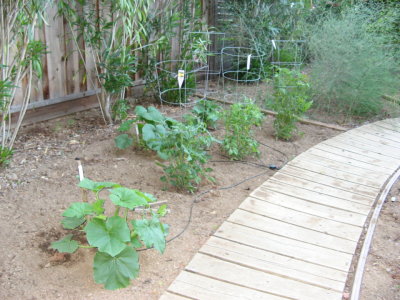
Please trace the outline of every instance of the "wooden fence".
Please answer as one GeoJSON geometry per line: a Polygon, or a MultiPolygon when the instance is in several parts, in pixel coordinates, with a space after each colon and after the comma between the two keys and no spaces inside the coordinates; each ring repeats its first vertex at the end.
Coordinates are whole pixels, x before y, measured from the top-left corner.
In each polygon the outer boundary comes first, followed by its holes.
{"type": "MultiPolygon", "coordinates": [[[[73,33],[65,19],[57,15],[57,7],[54,5],[48,9],[46,20],[47,24],[38,29],[36,33],[36,38],[44,42],[47,48],[48,53],[42,58],[43,74],[42,78],[35,78],[33,82],[33,88],[28,111],[25,117],[24,124],[34,123],[40,121],[57,117],[90,108],[98,105],[96,94],[98,93],[97,80],[95,76],[95,65],[93,60],[87,59],[85,67],[81,58],[88,51],[82,41],[79,47],[85,50],[80,54],[73,38],[73,33]]],[[[215,25],[216,9],[216,0],[203,0],[203,20],[211,25],[215,25]]],[[[17,116],[21,107],[22,91],[27,85],[27,79],[24,78],[17,92],[15,102],[10,111],[17,116]]],[[[171,39],[172,51],[172,56],[176,56],[179,51],[178,41],[175,39],[171,39]]],[[[135,77],[137,85],[144,84],[139,75],[135,77]]],[[[156,0],[154,6],[156,9],[163,0],[156,0]]]]}

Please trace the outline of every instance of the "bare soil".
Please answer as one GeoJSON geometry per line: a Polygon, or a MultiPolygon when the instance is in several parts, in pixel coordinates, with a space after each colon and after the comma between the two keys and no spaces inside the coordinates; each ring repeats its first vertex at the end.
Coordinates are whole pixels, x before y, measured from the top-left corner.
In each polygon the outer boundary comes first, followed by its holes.
{"type": "MultiPolygon", "coordinates": [[[[278,141],[273,137],[272,118],[267,117],[262,127],[256,131],[257,139],[272,148],[263,147],[260,159],[249,158],[247,163],[229,162],[221,153],[218,147],[214,147],[211,152],[213,159],[208,165],[215,170],[210,174],[218,180],[216,186],[206,183],[201,186],[197,194],[209,189],[213,190],[194,203],[192,218],[188,229],[178,238],[169,243],[163,256],[154,250],[140,252],[141,274],[128,288],[116,291],[107,291],[94,282],[92,275],[92,263],[94,251],[86,249],[80,249],[72,255],[57,254],[48,246],[67,233],[60,224],[61,214],[71,202],[80,201],[83,195],[77,185],[77,156],[81,159],[86,177],[99,181],[112,181],[153,194],[160,200],[167,200],[170,212],[163,221],[171,226],[169,239],[180,233],[188,221],[190,208],[195,195],[180,193],[172,188],[167,190],[159,179],[163,174],[162,169],[155,164],[156,156],[148,151],[128,149],[123,151],[116,149],[113,139],[117,135],[115,127],[105,126],[97,109],[63,118],[38,124],[24,128],[15,146],[16,150],[13,161],[8,168],[0,170],[0,257],[0,299],[132,299],[157,299],[174,279],[208,238],[252,191],[276,172],[260,165],[272,164],[280,166],[310,147],[339,133],[329,129],[305,125],[298,125],[304,134],[291,142],[278,141]],[[261,176],[247,180],[257,174],[261,176]],[[217,189],[233,186],[225,190],[217,189]],[[285,153],[280,153],[273,148],[285,153]]],[[[388,257],[396,257],[397,264],[388,266],[393,274],[398,266],[398,247],[399,231],[396,236],[389,232],[390,238],[384,238],[373,247],[379,248],[386,239],[392,241],[390,250],[386,244],[379,264],[388,257]]],[[[399,210],[393,211],[396,202],[384,208],[391,214],[399,214],[399,210]]],[[[214,135],[221,137],[223,131],[216,131],[214,135]]]]}
{"type": "Polygon", "coordinates": [[[391,190],[385,202],[379,217],[373,240],[366,263],[360,299],[364,300],[396,300],[400,299],[400,228],[400,180],[398,180],[391,190]]]}

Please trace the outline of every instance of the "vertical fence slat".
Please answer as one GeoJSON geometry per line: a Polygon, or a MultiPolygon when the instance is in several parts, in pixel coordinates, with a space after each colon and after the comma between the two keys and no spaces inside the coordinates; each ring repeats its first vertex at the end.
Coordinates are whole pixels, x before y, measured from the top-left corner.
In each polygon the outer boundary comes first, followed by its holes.
{"type": "Polygon", "coordinates": [[[45,34],[49,53],[47,55],[47,64],[49,80],[49,97],[54,98],[63,96],[67,94],[66,90],[65,61],[63,23],[62,19],[56,16],[57,12],[57,8],[53,6],[49,8],[48,18],[49,26],[47,26],[45,34]]]}

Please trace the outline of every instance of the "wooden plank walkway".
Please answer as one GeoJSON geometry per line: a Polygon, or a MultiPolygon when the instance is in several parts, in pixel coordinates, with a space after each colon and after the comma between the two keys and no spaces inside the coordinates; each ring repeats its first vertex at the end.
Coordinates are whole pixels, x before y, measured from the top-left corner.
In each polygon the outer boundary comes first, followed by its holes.
{"type": "Polygon", "coordinates": [[[400,166],[400,119],[391,119],[377,122],[348,131],[313,147],[295,158],[268,180],[250,194],[234,212],[210,238],[173,282],[160,300],[176,299],[311,299],[332,300],[341,299],[352,260],[366,221],[375,202],[386,182],[400,166]]]}

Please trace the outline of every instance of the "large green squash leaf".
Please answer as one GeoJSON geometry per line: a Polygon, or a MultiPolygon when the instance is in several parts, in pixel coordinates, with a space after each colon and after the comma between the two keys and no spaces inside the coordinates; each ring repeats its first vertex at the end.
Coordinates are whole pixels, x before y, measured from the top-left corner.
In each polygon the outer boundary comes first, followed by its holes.
{"type": "Polygon", "coordinates": [[[80,218],[74,217],[64,217],[62,221],[61,222],[64,228],[67,229],[71,229],[71,230],[76,228],[85,222],[86,219],[84,217],[80,218]]]}
{"type": "Polygon", "coordinates": [[[156,216],[151,219],[133,220],[131,222],[133,226],[135,231],[143,242],[147,248],[154,246],[160,253],[164,252],[166,246],[166,242],[165,238],[168,227],[162,224],[156,216]]]}
{"type": "Polygon", "coordinates": [[[51,248],[56,250],[60,252],[71,253],[75,252],[79,247],[79,243],[73,240],[72,239],[73,234],[69,234],[62,239],[58,241],[51,243],[51,248]]]}
{"type": "Polygon", "coordinates": [[[118,216],[114,216],[109,218],[105,221],[100,219],[93,219],[85,226],[85,230],[87,237],[88,242],[91,246],[98,247],[99,251],[107,253],[112,256],[115,256],[121,252],[126,246],[126,242],[130,241],[130,230],[126,221],[122,218],[118,216]]]}
{"type": "Polygon", "coordinates": [[[94,192],[98,192],[103,189],[107,188],[120,187],[120,185],[115,183],[109,182],[96,182],[91,180],[87,178],[85,178],[77,185],[80,187],[94,192]]]}
{"type": "Polygon", "coordinates": [[[85,216],[93,213],[93,208],[91,204],[83,202],[75,202],[71,204],[67,210],[66,209],[62,215],[62,216],[67,217],[83,218],[85,216]]]}
{"type": "Polygon", "coordinates": [[[160,150],[162,145],[163,145],[163,138],[166,134],[167,132],[164,126],[160,125],[145,124],[142,130],[142,135],[143,139],[148,147],[153,150],[156,151],[160,150]]]}
{"type": "Polygon", "coordinates": [[[122,134],[118,136],[114,139],[116,146],[120,149],[125,149],[132,145],[133,143],[133,139],[130,135],[126,134],[122,134]]]}
{"type": "Polygon", "coordinates": [[[147,108],[147,109],[142,106],[136,106],[135,111],[135,112],[139,118],[147,123],[154,124],[161,123],[165,121],[165,117],[156,108],[151,106],[147,108]]]}
{"type": "Polygon", "coordinates": [[[136,207],[140,206],[147,205],[149,201],[147,199],[143,193],[137,190],[123,187],[118,187],[120,188],[115,188],[111,190],[110,191],[110,196],[109,196],[111,200],[115,205],[119,205],[119,206],[128,208],[132,210],[136,207]]]}
{"type": "Polygon", "coordinates": [[[104,284],[105,288],[109,290],[113,290],[126,287],[130,284],[131,279],[135,278],[138,276],[140,265],[139,267],[138,255],[136,251],[132,248],[127,245],[118,255],[114,256],[110,256],[109,254],[102,252],[97,252],[94,258],[94,278],[96,282],[100,284],[104,284]]]}

